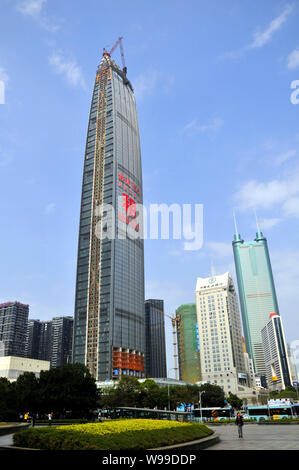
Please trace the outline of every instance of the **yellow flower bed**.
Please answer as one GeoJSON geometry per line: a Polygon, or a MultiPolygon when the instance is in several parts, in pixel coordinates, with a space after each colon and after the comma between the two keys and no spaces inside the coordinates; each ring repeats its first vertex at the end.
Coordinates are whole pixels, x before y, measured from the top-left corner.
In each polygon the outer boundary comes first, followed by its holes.
{"type": "Polygon", "coordinates": [[[181,422],[173,421],[162,420],[140,419],[129,419],[125,420],[106,421],[100,424],[96,423],[92,423],[75,425],[67,425],[59,428],[62,430],[74,430],[78,432],[87,433],[95,433],[102,434],[135,431],[139,430],[140,431],[147,430],[172,428],[176,427],[180,428],[183,426],[190,426],[190,424],[181,422]]]}
{"type": "Polygon", "coordinates": [[[185,423],[173,421],[161,420],[139,419],[129,419],[127,420],[120,420],[106,421],[102,423],[95,423],[37,428],[30,428],[14,435],[14,445],[22,447],[27,447],[54,450],[58,449],[67,450],[79,449],[90,450],[104,450],[147,449],[179,443],[199,439],[205,437],[213,433],[209,428],[204,425],[197,423],[185,423]]]}

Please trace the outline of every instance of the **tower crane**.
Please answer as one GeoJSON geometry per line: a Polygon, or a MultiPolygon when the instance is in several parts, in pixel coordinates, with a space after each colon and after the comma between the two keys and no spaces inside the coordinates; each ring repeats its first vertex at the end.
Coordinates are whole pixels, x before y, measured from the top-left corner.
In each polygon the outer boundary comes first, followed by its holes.
{"type": "Polygon", "coordinates": [[[119,44],[120,48],[123,71],[123,72],[126,77],[127,72],[127,68],[125,64],[124,51],[122,42],[123,36],[119,37],[109,52],[104,48],[103,49],[103,56],[107,54],[110,58],[112,54],[119,44]]]}
{"type": "Polygon", "coordinates": [[[177,320],[175,315],[174,314],[170,316],[163,311],[159,309],[155,309],[160,313],[165,316],[171,319],[172,327],[173,342],[174,352],[174,356],[173,354],[175,366],[174,368],[175,370],[175,375],[176,381],[178,378],[178,363],[177,340],[177,333],[176,326],[177,320]]]}

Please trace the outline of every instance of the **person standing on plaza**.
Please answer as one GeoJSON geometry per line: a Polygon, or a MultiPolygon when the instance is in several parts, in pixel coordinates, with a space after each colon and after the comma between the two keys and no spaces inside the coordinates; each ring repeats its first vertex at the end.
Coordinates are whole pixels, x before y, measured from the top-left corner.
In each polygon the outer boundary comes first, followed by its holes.
{"type": "Polygon", "coordinates": [[[235,422],[238,427],[238,434],[239,438],[243,438],[243,418],[240,413],[238,413],[236,418],[235,422]]]}
{"type": "Polygon", "coordinates": [[[52,417],[53,417],[53,413],[52,412],[48,414],[48,424],[51,425],[52,417]]]}

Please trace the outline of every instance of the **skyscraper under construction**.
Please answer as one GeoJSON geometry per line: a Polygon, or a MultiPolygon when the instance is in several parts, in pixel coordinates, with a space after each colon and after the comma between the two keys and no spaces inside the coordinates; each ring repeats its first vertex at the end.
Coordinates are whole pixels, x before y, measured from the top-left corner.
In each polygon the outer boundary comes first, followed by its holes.
{"type": "Polygon", "coordinates": [[[111,58],[111,54],[104,50],[101,62],[97,69],[91,104],[88,126],[82,188],[78,249],[74,326],[73,349],[73,362],[85,363],[97,381],[118,378],[123,375],[144,377],[145,330],[144,293],[144,253],[142,236],[142,221],[138,215],[138,204],[142,204],[142,177],[139,132],[135,99],[132,86],[126,75],[126,68],[121,69],[111,58]]]}

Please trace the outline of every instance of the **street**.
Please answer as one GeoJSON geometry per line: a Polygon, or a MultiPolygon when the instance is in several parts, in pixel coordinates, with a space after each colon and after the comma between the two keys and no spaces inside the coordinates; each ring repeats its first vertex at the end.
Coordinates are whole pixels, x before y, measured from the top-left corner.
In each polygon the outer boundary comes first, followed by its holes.
{"type": "Polygon", "coordinates": [[[238,433],[237,426],[233,425],[210,425],[208,426],[216,432],[220,438],[220,442],[207,449],[210,450],[299,450],[299,425],[273,425],[245,424],[243,427],[243,438],[238,438],[238,433]]]}

